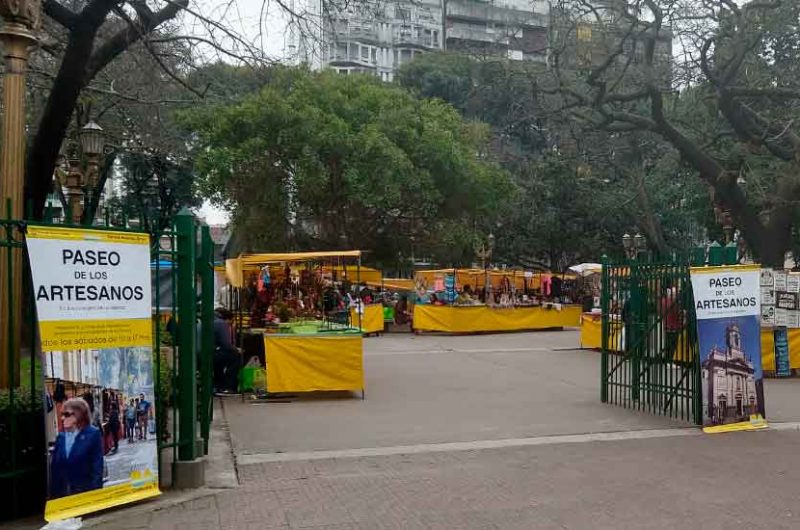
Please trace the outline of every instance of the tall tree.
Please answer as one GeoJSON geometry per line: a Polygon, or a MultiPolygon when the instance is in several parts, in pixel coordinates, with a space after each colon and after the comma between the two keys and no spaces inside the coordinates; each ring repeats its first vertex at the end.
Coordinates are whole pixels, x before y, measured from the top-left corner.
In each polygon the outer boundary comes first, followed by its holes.
{"type": "Polygon", "coordinates": [[[491,224],[502,203],[514,191],[505,174],[487,157],[487,128],[479,123],[465,122],[453,108],[442,102],[418,99],[406,90],[383,84],[369,76],[341,76],[331,72],[311,73],[303,69],[275,68],[267,87],[237,104],[201,109],[186,115],[186,122],[197,138],[194,150],[205,194],[232,211],[235,225],[248,236],[251,249],[283,249],[299,246],[306,248],[356,246],[374,250],[373,259],[394,262],[398,252],[411,256],[411,236],[418,254],[427,253],[448,262],[463,262],[471,258],[473,235],[491,224]]]}
{"type": "Polygon", "coordinates": [[[775,0],[739,2],[721,0],[710,2],[675,2],[668,0],[630,0],[602,4],[588,0],[561,0],[556,7],[558,18],[553,54],[555,91],[563,97],[562,111],[598,130],[626,133],[646,131],[665,140],[708,188],[723,218],[731,216],[756,255],[767,265],[783,266],[785,253],[792,245],[792,234],[798,222],[800,138],[796,120],[800,103],[800,80],[796,66],[800,57],[800,3],[775,0]],[[680,46],[675,55],[669,52],[670,42],[680,46]]]}
{"type": "Polygon", "coordinates": [[[668,145],[652,135],[633,136],[589,130],[561,111],[559,99],[547,92],[549,73],[542,65],[498,59],[477,60],[454,54],[427,54],[404,66],[397,75],[399,83],[427,97],[440,98],[452,103],[468,118],[480,118],[492,126],[492,150],[515,180],[521,191],[497,233],[498,255],[508,263],[558,268],[583,260],[595,261],[602,253],[621,251],[620,238],[625,231],[637,230],[645,234],[653,247],[663,252],[690,245],[702,238],[705,221],[703,213],[712,211],[701,186],[686,182],[679,159],[669,155],[668,145]]]}

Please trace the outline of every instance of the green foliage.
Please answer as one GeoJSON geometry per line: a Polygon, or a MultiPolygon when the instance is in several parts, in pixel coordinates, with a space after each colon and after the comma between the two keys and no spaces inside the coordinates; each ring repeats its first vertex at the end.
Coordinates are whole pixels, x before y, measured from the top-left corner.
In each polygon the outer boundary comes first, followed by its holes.
{"type": "Polygon", "coordinates": [[[39,392],[31,393],[29,389],[21,388],[14,389],[12,403],[11,392],[7,389],[0,389],[0,414],[5,414],[12,410],[17,413],[36,413],[43,412],[43,405],[42,398],[39,392]]]}
{"type": "Polygon", "coordinates": [[[123,197],[109,201],[107,207],[112,217],[138,218],[144,231],[159,232],[169,226],[175,214],[185,207],[195,207],[201,204],[194,185],[195,176],[193,169],[186,162],[156,151],[149,153],[125,153],[120,157],[123,197]]]}
{"type": "Polygon", "coordinates": [[[197,138],[194,151],[203,194],[232,211],[234,222],[246,239],[245,247],[262,250],[357,247],[372,249],[374,260],[392,260],[400,252],[410,256],[410,237],[414,237],[418,248],[429,248],[439,258],[467,254],[468,241],[449,232],[454,224],[475,231],[492,222],[500,205],[515,191],[504,172],[487,157],[488,129],[480,124],[464,121],[456,110],[441,101],[419,99],[405,89],[384,84],[369,76],[341,76],[332,72],[312,73],[307,70],[275,67],[265,88],[233,105],[221,105],[185,113],[184,122],[197,138]],[[450,238],[461,247],[457,253],[439,243],[450,238]]]}
{"type": "Polygon", "coordinates": [[[548,73],[541,65],[496,59],[478,61],[461,55],[441,53],[424,55],[403,66],[397,77],[399,83],[425,97],[445,100],[460,110],[467,119],[480,119],[490,126],[492,153],[512,176],[520,193],[500,212],[501,224],[494,231],[497,238],[496,258],[512,264],[537,265],[559,269],[581,261],[597,261],[602,254],[616,254],[621,251],[620,238],[627,231],[643,231],[659,251],[689,246],[701,237],[711,211],[708,195],[696,178],[684,169],[681,162],[664,142],[644,133],[633,137],[588,131],[558,109],[560,104],[539,87],[547,84],[548,73]]]}

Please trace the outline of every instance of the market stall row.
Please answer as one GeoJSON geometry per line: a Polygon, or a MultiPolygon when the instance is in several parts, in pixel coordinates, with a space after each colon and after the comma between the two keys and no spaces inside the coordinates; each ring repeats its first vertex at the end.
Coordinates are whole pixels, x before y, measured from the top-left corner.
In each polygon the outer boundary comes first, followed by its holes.
{"type": "Polygon", "coordinates": [[[573,283],[576,278],[574,274],[535,273],[530,271],[512,270],[455,269],[421,270],[416,275],[416,292],[412,328],[418,332],[432,331],[436,332],[461,333],[503,332],[575,327],[580,325],[581,306],[573,303],[577,298],[573,283]]]}

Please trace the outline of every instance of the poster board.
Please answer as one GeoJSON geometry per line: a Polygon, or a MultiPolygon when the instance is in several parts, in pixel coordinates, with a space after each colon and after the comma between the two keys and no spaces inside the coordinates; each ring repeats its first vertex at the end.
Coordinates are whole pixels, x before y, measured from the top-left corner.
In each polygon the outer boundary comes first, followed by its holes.
{"type": "Polygon", "coordinates": [[[754,414],[764,415],[763,371],[761,364],[761,351],[760,322],[762,318],[760,294],[760,271],[758,267],[748,266],[724,266],[720,267],[697,267],[691,269],[691,278],[694,295],[701,368],[703,408],[703,423],[708,426],[746,422],[754,414]]]}
{"type": "Polygon", "coordinates": [[[45,520],[52,521],[70,518],[159,495],[153,362],[153,323],[151,313],[150,242],[148,234],[73,228],[28,226],[26,236],[40,336],[47,402],[53,405],[45,409],[48,456],[48,500],[45,510],[45,520]]]}

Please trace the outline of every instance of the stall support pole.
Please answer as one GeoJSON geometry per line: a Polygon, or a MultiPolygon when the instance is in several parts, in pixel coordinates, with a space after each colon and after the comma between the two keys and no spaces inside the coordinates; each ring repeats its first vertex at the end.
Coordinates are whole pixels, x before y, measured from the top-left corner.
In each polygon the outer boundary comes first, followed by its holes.
{"type": "MultiPolygon", "coordinates": [[[[363,329],[362,316],[366,310],[363,299],[360,295],[360,289],[358,294],[359,300],[358,306],[362,311],[357,311],[358,315],[359,323],[359,331],[363,333],[363,329]]],[[[357,262],[357,272],[356,270],[357,277],[356,284],[360,286],[360,274],[361,262],[361,258],[359,255],[357,262]]]]}

